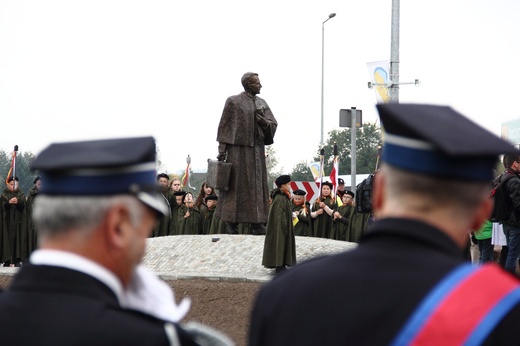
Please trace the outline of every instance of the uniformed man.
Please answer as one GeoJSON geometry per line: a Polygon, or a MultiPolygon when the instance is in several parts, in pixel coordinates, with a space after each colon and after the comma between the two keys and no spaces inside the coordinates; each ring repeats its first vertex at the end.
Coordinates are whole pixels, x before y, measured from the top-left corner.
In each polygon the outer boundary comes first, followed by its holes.
{"type": "Polygon", "coordinates": [[[187,311],[189,304],[176,305],[170,288],[140,264],[145,250],[146,240],[158,217],[168,212],[161,196],[156,192],[155,177],[155,140],[149,137],[52,144],[38,155],[32,163],[32,168],[39,171],[44,182],[34,206],[33,215],[41,246],[30,256],[30,263],[23,265],[6,292],[0,294],[0,345],[195,345],[194,338],[177,324],[187,311]]]}
{"type": "Polygon", "coordinates": [[[400,345],[423,344],[438,345],[485,344],[502,345],[519,343],[520,297],[519,282],[494,264],[476,268],[464,260],[462,253],[468,239],[468,232],[481,226],[492,211],[492,202],[489,197],[489,185],[493,177],[493,169],[498,155],[517,151],[513,146],[480,127],[449,107],[425,105],[385,104],[378,106],[381,122],[385,130],[382,166],[375,179],[373,199],[375,222],[355,250],[311,260],[295,267],[260,289],[253,311],[249,339],[251,345],[400,345]]]}

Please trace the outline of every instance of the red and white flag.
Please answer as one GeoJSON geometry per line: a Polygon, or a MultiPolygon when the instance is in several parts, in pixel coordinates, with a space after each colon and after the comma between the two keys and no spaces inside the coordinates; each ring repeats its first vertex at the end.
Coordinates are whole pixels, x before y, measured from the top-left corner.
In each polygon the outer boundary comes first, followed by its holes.
{"type": "Polygon", "coordinates": [[[189,155],[188,154],[187,162],[187,166],[181,182],[183,187],[185,187],[189,185],[189,181],[190,167],[191,159],[189,155]]]}
{"type": "Polygon", "coordinates": [[[329,177],[333,186],[333,195],[336,196],[337,188],[338,184],[339,166],[339,160],[338,156],[334,156],[334,158],[331,172],[329,177]]]}
{"type": "Polygon", "coordinates": [[[6,185],[10,179],[16,177],[16,158],[18,150],[18,146],[16,144],[15,146],[12,155],[11,165],[6,178],[6,185]]]}

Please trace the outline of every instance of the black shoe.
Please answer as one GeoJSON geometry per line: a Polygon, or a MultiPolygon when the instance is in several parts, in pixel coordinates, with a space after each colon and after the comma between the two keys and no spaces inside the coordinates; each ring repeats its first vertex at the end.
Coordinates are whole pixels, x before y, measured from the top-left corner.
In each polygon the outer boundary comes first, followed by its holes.
{"type": "Polygon", "coordinates": [[[275,268],[275,273],[278,274],[279,274],[287,270],[286,266],[280,266],[275,268]]]}
{"type": "Polygon", "coordinates": [[[251,227],[251,233],[254,235],[265,235],[266,233],[266,228],[261,224],[253,224],[251,227]]]}
{"type": "Polygon", "coordinates": [[[238,223],[226,222],[227,233],[230,234],[238,234],[238,223]]]}

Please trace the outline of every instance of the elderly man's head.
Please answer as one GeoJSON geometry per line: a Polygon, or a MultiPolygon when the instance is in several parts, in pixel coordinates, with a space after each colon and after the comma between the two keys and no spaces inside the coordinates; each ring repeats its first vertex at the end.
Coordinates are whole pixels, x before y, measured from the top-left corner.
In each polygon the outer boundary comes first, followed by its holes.
{"type": "Polygon", "coordinates": [[[64,250],[87,258],[101,265],[116,275],[124,286],[129,283],[136,265],[140,262],[144,254],[146,240],[155,224],[158,214],[165,214],[167,210],[158,193],[155,181],[155,140],[150,137],[79,142],[53,144],[38,155],[32,164],[32,168],[39,171],[44,182],[34,207],[33,218],[40,235],[40,248],[46,249],[64,250]]]}

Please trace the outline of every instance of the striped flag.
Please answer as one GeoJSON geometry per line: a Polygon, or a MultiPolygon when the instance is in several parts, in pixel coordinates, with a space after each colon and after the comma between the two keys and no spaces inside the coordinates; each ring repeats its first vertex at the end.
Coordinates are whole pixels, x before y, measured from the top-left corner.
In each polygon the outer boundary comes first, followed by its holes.
{"type": "Polygon", "coordinates": [[[339,161],[338,156],[335,156],[333,162],[332,169],[329,177],[333,186],[333,195],[336,196],[337,187],[338,185],[339,165],[339,161]]]}
{"type": "Polygon", "coordinates": [[[14,147],[14,150],[12,154],[11,166],[8,172],[6,179],[6,185],[10,179],[16,177],[16,159],[18,148],[18,147],[16,144],[14,147]]]}
{"type": "MultiPolygon", "coordinates": [[[[192,160],[188,159],[187,162],[187,166],[184,174],[182,177],[181,182],[183,187],[188,186],[189,182],[190,166],[191,161],[192,160]]],[[[190,157],[188,154],[188,158],[191,158],[190,157]]]]}

